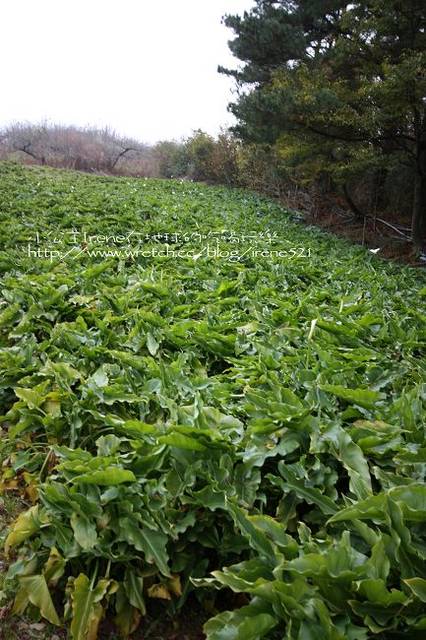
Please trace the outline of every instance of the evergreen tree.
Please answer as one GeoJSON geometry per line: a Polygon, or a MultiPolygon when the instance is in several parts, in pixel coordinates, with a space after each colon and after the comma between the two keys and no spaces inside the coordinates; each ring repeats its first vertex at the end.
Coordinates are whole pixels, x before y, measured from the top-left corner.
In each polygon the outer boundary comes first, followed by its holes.
{"type": "Polygon", "coordinates": [[[325,172],[344,183],[352,176],[370,170],[382,176],[387,167],[403,164],[411,167],[414,176],[412,229],[415,245],[425,247],[426,240],[426,5],[420,0],[371,0],[349,3],[336,0],[257,0],[256,6],[242,17],[226,15],[225,22],[237,35],[230,43],[231,52],[245,64],[237,71],[218,68],[221,72],[233,76],[241,89],[238,101],[229,107],[239,121],[234,131],[245,141],[274,144],[287,156],[288,162],[300,166],[313,178],[325,172]]]}

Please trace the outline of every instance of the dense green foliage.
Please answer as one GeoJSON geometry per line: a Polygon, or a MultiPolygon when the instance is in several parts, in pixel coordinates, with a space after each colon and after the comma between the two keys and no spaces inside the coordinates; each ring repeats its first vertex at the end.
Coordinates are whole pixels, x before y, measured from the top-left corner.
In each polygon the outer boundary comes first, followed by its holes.
{"type": "Polygon", "coordinates": [[[34,503],[12,526],[4,544],[11,561],[2,594],[3,601],[14,595],[14,613],[37,612],[54,624],[66,620],[74,640],[94,639],[102,615],[112,616],[124,636],[133,630],[156,597],[172,612],[183,606],[191,593],[202,601],[223,588],[248,595],[241,609],[227,592],[233,611],[217,613],[204,627],[209,640],[310,639],[423,638],[426,626],[425,345],[425,278],[406,267],[383,263],[366,250],[297,223],[297,219],[273,203],[244,192],[184,182],[91,177],[75,173],[0,164],[1,255],[0,360],[2,491],[22,491],[34,503]],[[192,257],[134,254],[139,250],[193,250],[192,257]],[[223,258],[207,254],[207,244],[217,245],[223,258]]]}
{"type": "Polygon", "coordinates": [[[256,144],[244,144],[229,132],[221,132],[216,139],[201,130],[196,130],[187,139],[180,141],[164,141],[157,143],[152,152],[158,164],[158,176],[164,178],[182,178],[216,184],[250,189],[269,196],[280,197],[295,188],[295,184],[290,179],[290,172],[286,159],[268,145],[256,144]]]}
{"type": "Polygon", "coordinates": [[[230,43],[231,52],[244,63],[241,70],[220,70],[234,77],[244,90],[231,109],[238,119],[236,131],[244,140],[275,145],[298,175],[310,180],[327,178],[344,185],[346,194],[352,179],[374,175],[377,199],[383,200],[387,172],[405,171],[406,177],[399,190],[413,202],[412,226],[414,242],[420,246],[426,244],[426,8],[422,0],[367,0],[349,3],[341,0],[257,0],[253,9],[242,16],[227,16],[224,23],[234,31],[236,37],[230,43]]]}
{"type": "Polygon", "coordinates": [[[204,181],[226,185],[236,185],[243,182],[243,174],[238,168],[237,157],[240,147],[235,139],[224,131],[216,139],[201,130],[196,130],[187,138],[179,142],[175,141],[161,141],[155,145],[153,152],[158,162],[158,173],[161,178],[179,178],[183,177],[198,181],[204,181]]]}

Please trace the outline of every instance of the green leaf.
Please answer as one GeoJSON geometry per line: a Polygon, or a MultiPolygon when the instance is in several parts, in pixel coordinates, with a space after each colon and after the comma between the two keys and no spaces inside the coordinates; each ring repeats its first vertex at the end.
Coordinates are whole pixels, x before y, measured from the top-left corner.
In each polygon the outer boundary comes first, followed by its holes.
{"type": "Polygon", "coordinates": [[[204,626],[204,631],[208,640],[259,640],[278,624],[277,619],[269,613],[259,613],[258,608],[254,608],[249,605],[233,612],[223,612],[208,621],[204,626]]]}
{"type": "Polygon", "coordinates": [[[30,409],[39,408],[43,403],[45,399],[45,395],[36,391],[32,389],[26,388],[21,388],[17,387],[14,391],[18,398],[24,401],[30,409]]]}
{"type": "Polygon", "coordinates": [[[383,494],[379,494],[357,502],[353,505],[342,509],[327,521],[330,523],[348,520],[365,519],[374,519],[385,520],[384,514],[384,510],[386,503],[386,496],[383,494]]]}
{"type": "Polygon", "coordinates": [[[141,615],[139,611],[129,603],[125,596],[121,595],[119,591],[116,597],[116,604],[117,614],[114,619],[114,622],[122,637],[126,638],[132,634],[139,626],[141,615]]]}
{"type": "Polygon", "coordinates": [[[367,600],[372,603],[383,605],[385,608],[394,604],[405,604],[408,600],[406,595],[401,591],[394,589],[388,592],[384,581],[379,579],[366,579],[368,580],[363,580],[357,583],[359,592],[367,600]]]}
{"type": "Polygon", "coordinates": [[[226,510],[232,515],[236,526],[240,529],[241,533],[249,540],[250,546],[263,556],[273,561],[275,560],[275,550],[265,534],[260,528],[256,527],[250,519],[246,511],[229,501],[226,501],[226,510]]]}
{"type": "Polygon", "coordinates": [[[74,581],[71,593],[72,607],[72,611],[71,632],[73,640],[96,640],[99,625],[104,611],[101,603],[107,592],[111,581],[104,579],[99,580],[96,586],[92,584],[87,576],[81,573],[74,581]]]}
{"type": "Polygon", "coordinates": [[[132,471],[123,469],[119,467],[111,466],[104,469],[83,474],[77,476],[72,479],[72,482],[76,484],[90,484],[102,486],[113,486],[129,482],[136,482],[136,477],[132,471]]]}
{"type": "Polygon", "coordinates": [[[419,598],[422,602],[426,603],[426,580],[419,577],[414,577],[416,578],[405,579],[404,582],[411,590],[417,598],[419,598]]]}
{"type": "Polygon", "coordinates": [[[149,332],[148,331],[147,338],[147,346],[149,353],[154,357],[157,353],[159,348],[159,344],[153,335],[149,332]]]}
{"type": "Polygon", "coordinates": [[[143,594],[143,578],[135,573],[135,572],[130,569],[126,571],[124,583],[123,583],[126,594],[131,605],[140,611],[144,616],[146,612],[145,600],[143,594]]]}
{"type": "Polygon", "coordinates": [[[115,454],[119,450],[122,440],[116,436],[112,434],[105,435],[107,436],[102,436],[96,440],[97,452],[98,456],[110,456],[115,454]]]}
{"type": "Polygon", "coordinates": [[[297,554],[298,545],[296,541],[289,535],[285,531],[284,525],[270,516],[264,515],[254,515],[252,516],[247,516],[248,520],[258,529],[264,532],[273,543],[290,554],[297,554]]]}
{"type": "Polygon", "coordinates": [[[73,513],[70,521],[76,540],[83,550],[87,551],[91,549],[96,545],[97,539],[97,534],[96,527],[84,514],[78,513],[73,513]]]}
{"type": "Polygon", "coordinates": [[[158,442],[164,444],[178,448],[193,451],[205,451],[207,447],[196,439],[186,435],[175,432],[169,434],[162,436],[158,438],[158,442]]]}
{"type": "Polygon", "coordinates": [[[372,492],[370,473],[368,464],[360,447],[354,443],[348,434],[341,430],[339,434],[339,456],[348,472],[350,477],[350,488],[357,497],[361,499],[367,498],[372,492]]]}
{"type": "Polygon", "coordinates": [[[159,531],[155,531],[151,530],[146,527],[140,527],[135,520],[128,518],[122,518],[120,522],[119,539],[127,542],[138,550],[144,552],[147,563],[155,564],[163,575],[170,577],[170,572],[167,565],[168,561],[168,556],[166,546],[168,539],[166,535],[159,531]]]}
{"type": "Polygon", "coordinates": [[[144,436],[158,433],[158,429],[156,426],[149,424],[136,420],[127,420],[121,424],[116,427],[119,432],[131,438],[144,438],[144,436]]]}
{"type": "Polygon", "coordinates": [[[368,389],[363,389],[359,388],[355,389],[348,388],[340,385],[321,384],[320,389],[336,396],[351,404],[354,404],[368,409],[372,409],[379,402],[385,398],[385,394],[368,389]]]}
{"type": "Polygon", "coordinates": [[[278,484],[287,492],[290,490],[294,491],[299,498],[301,498],[310,504],[316,504],[322,512],[327,515],[335,513],[338,509],[335,503],[328,497],[321,493],[318,489],[306,486],[305,482],[296,478],[295,474],[283,463],[281,461],[278,466],[280,473],[284,479],[283,481],[276,477],[273,478],[274,483],[278,484]]]}

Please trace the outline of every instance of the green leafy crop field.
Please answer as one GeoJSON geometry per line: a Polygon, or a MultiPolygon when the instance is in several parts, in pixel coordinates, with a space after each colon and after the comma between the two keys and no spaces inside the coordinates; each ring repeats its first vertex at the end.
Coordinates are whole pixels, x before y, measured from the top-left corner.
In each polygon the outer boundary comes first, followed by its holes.
{"type": "Polygon", "coordinates": [[[196,602],[210,614],[203,630],[209,640],[344,640],[424,638],[426,633],[426,563],[425,320],[426,280],[423,273],[382,261],[366,250],[300,224],[297,216],[254,194],[186,182],[100,177],[3,163],[0,167],[1,281],[0,334],[1,492],[20,497],[26,507],[3,535],[8,569],[2,581],[2,605],[13,599],[13,613],[68,627],[73,640],[94,640],[101,618],[113,621],[122,635],[131,634],[153,609],[171,616],[196,602]]]}

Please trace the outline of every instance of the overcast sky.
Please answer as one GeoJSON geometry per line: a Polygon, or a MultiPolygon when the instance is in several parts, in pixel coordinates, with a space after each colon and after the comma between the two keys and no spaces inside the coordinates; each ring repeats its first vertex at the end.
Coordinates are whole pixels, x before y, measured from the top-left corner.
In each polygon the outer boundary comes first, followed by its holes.
{"type": "Polygon", "coordinates": [[[65,124],[110,126],[120,133],[148,142],[182,137],[198,127],[215,135],[221,125],[230,124],[233,120],[225,107],[232,98],[232,81],[216,72],[218,64],[235,67],[239,64],[230,54],[227,44],[233,32],[220,23],[224,13],[242,13],[253,6],[253,0],[4,0],[0,5],[0,22],[2,26],[0,40],[1,80],[0,126],[15,121],[39,122],[44,119],[65,124]]]}

